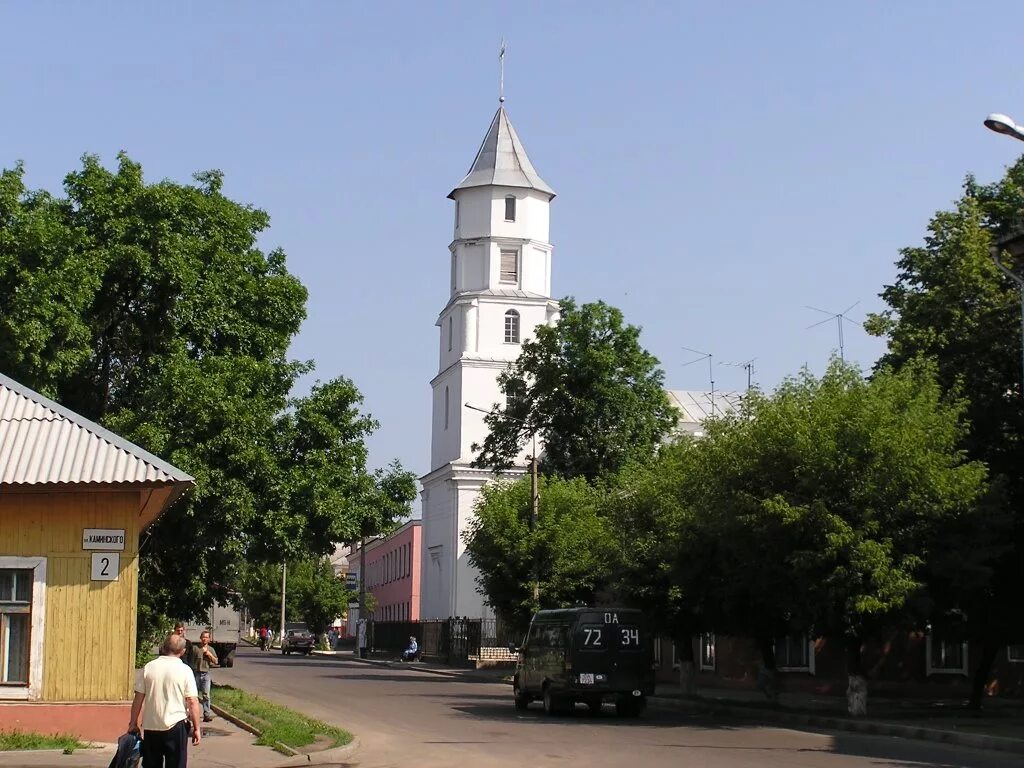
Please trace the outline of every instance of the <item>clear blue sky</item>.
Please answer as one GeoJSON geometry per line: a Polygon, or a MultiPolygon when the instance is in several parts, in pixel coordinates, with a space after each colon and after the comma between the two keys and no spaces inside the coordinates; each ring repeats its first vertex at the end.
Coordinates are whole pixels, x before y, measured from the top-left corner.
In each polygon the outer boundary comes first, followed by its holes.
{"type": "MultiPolygon", "coordinates": [[[[429,380],[437,371],[438,333],[433,324],[448,294],[452,204],[444,197],[467,169],[497,105],[497,47],[503,34],[509,41],[506,80],[509,112],[537,169],[558,193],[552,212],[555,293],[618,305],[662,362],[671,388],[706,389],[708,372],[682,346],[711,351],[722,361],[756,357],[756,379],[768,389],[806,363],[819,372],[837,343],[832,325],[806,330],[821,317],[804,305],[838,311],[859,300],[854,319],[880,307],[879,290],[892,280],[899,247],[920,243],[930,214],[956,198],[965,172],[994,180],[1024,146],[984,130],[981,121],[992,110],[1024,117],[1024,68],[1020,67],[1024,9],[1020,3],[901,2],[897,3],[339,3],[70,3],[0,2],[2,93],[0,166],[24,160],[30,185],[55,190],[83,152],[98,153],[109,165],[122,148],[143,165],[149,179],[188,180],[195,170],[222,168],[228,196],[269,210],[273,225],[262,244],[285,248],[292,269],[310,289],[309,315],[292,353],[316,360],[318,377],[350,376],[365,394],[367,407],[383,424],[370,443],[374,466],[396,457],[419,474],[429,470],[429,380]]],[[[847,356],[870,366],[883,344],[848,325],[847,356]]],[[[740,389],[746,381],[742,369],[719,367],[715,386],[740,389]]]]}

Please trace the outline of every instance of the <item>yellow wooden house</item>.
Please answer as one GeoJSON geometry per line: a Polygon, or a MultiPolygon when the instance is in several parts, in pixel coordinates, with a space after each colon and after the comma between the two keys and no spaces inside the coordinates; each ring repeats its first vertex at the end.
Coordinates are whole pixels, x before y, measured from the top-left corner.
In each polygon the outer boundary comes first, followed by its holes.
{"type": "MultiPolygon", "coordinates": [[[[150,453],[0,374],[0,723],[29,722],[9,708],[10,702],[125,702],[131,698],[135,655],[140,534],[193,484],[193,478],[150,453]]],[[[70,709],[62,709],[62,719],[71,723],[70,709]]]]}

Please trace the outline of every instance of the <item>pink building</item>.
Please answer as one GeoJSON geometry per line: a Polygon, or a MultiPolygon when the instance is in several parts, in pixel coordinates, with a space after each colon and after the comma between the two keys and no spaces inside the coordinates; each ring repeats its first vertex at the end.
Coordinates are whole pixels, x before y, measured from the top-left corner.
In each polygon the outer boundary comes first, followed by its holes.
{"type": "Polygon", "coordinates": [[[419,620],[420,611],[421,521],[412,519],[390,535],[366,543],[366,589],[376,598],[376,608],[371,618],[379,621],[419,620]]]}

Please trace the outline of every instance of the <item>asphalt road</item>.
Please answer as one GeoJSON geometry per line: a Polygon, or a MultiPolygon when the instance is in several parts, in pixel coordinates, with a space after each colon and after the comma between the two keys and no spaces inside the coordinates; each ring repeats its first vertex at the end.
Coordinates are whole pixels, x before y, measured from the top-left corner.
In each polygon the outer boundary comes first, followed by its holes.
{"type": "Polygon", "coordinates": [[[444,677],[400,667],[385,668],[336,657],[301,657],[240,647],[235,667],[214,672],[214,682],[241,687],[355,733],[363,745],[350,764],[362,768],[531,768],[535,766],[578,766],[588,768],[737,768],[751,766],[770,768],[847,768],[863,766],[905,768],[920,766],[979,768],[1024,768],[1022,756],[886,737],[759,726],[653,708],[638,720],[619,720],[610,706],[597,718],[587,714],[585,707],[565,718],[547,719],[536,703],[525,713],[513,709],[509,685],[444,677]]]}

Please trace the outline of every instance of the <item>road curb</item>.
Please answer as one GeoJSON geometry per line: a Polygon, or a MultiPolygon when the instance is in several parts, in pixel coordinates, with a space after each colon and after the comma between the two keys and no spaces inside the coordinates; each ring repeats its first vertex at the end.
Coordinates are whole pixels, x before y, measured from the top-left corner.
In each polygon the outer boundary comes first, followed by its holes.
{"type": "MultiPolygon", "coordinates": [[[[253,725],[230,713],[218,706],[211,703],[211,709],[221,717],[247,732],[258,737],[262,737],[262,732],[253,725]]],[[[287,745],[280,742],[274,742],[271,747],[289,757],[293,757],[303,754],[287,745]]]]}
{"type": "Polygon", "coordinates": [[[290,758],[285,762],[279,764],[279,768],[288,768],[309,765],[314,759],[317,764],[341,762],[345,762],[355,754],[362,746],[357,736],[353,736],[352,741],[343,746],[316,752],[298,753],[295,759],[290,758]]]}
{"type": "Polygon", "coordinates": [[[703,700],[683,699],[653,696],[648,699],[651,705],[707,714],[723,715],[768,722],[807,726],[866,734],[898,737],[910,739],[932,741],[967,747],[1024,754],[1024,740],[1005,737],[966,733],[916,726],[910,726],[875,720],[857,720],[840,717],[809,714],[723,704],[703,700]]]}

